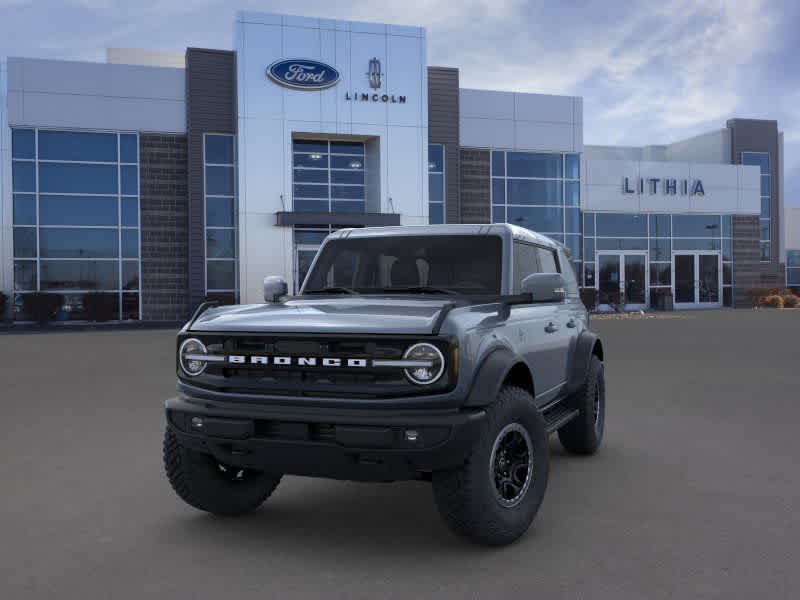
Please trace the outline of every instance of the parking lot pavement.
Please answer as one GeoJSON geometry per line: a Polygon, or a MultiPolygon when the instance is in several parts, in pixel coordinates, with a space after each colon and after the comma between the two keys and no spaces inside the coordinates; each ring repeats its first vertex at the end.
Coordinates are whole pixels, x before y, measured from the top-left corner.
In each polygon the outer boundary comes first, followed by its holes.
{"type": "Polygon", "coordinates": [[[549,489],[530,533],[510,548],[478,548],[452,536],[438,518],[427,483],[365,484],[288,477],[255,515],[233,520],[211,517],[183,505],[170,489],[161,469],[162,403],[174,390],[174,333],[167,331],[87,332],[0,336],[0,598],[380,598],[495,598],[516,595],[545,598],[799,598],[800,508],[800,310],[689,313],[654,319],[598,319],[593,323],[605,341],[608,397],[606,441],[599,454],[589,458],[566,456],[554,439],[549,489]]]}

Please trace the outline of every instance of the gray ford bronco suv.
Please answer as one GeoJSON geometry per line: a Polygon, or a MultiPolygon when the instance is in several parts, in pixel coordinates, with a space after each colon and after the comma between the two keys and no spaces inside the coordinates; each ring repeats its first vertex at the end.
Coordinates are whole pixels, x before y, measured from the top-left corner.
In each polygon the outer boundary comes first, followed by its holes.
{"type": "Polygon", "coordinates": [[[264,279],[265,304],[199,308],[177,338],[178,396],[167,401],[164,459],[167,476],[178,495],[195,508],[221,515],[240,515],[257,509],[275,489],[284,474],[379,482],[414,479],[431,481],[438,510],[452,530],[481,543],[498,545],[512,542],[527,530],[542,502],[548,479],[548,437],[555,432],[568,452],[591,455],[598,449],[604,430],[603,347],[590,330],[567,249],[551,239],[509,224],[393,227],[339,230],[328,237],[314,259],[299,296],[287,297],[287,282],[278,276],[264,279]]]}

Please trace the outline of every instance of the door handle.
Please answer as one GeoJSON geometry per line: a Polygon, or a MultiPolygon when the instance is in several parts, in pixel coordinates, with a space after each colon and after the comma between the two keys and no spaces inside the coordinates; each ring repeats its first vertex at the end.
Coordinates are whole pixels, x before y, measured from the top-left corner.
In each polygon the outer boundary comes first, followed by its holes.
{"type": "Polygon", "coordinates": [[[567,327],[570,328],[574,328],[578,325],[577,324],[574,318],[570,318],[566,324],[567,327]]]}
{"type": "Polygon", "coordinates": [[[551,322],[545,327],[545,331],[548,333],[553,333],[557,331],[558,331],[559,327],[552,322],[551,322]]]}

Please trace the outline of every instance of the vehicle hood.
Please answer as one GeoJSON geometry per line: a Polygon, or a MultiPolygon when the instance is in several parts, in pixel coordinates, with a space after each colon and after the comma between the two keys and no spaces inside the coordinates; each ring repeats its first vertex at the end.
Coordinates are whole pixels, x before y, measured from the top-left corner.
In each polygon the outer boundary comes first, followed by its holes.
{"type": "Polygon", "coordinates": [[[431,334],[439,313],[451,300],[439,298],[432,298],[340,297],[290,299],[284,303],[228,306],[209,309],[202,313],[189,328],[193,331],[319,333],[392,334],[431,334]]]}

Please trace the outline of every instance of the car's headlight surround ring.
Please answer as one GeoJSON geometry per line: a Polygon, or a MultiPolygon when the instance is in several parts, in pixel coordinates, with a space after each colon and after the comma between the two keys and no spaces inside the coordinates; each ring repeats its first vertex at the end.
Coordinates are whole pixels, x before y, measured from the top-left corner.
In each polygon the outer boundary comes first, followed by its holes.
{"type": "Polygon", "coordinates": [[[194,372],[185,365],[185,349],[188,344],[193,343],[199,345],[199,349],[191,354],[200,354],[207,355],[208,351],[203,342],[196,338],[190,338],[183,341],[180,346],[178,352],[178,361],[181,369],[187,376],[194,377],[201,375],[206,369],[208,365],[208,361],[202,361],[202,368],[194,372]]]}
{"type": "Polygon", "coordinates": [[[423,347],[429,348],[436,354],[439,365],[439,369],[431,379],[426,381],[419,379],[413,375],[413,368],[404,368],[404,375],[413,383],[419,385],[430,385],[439,381],[444,373],[446,365],[444,356],[440,350],[435,345],[428,342],[419,342],[409,347],[405,352],[403,356],[403,360],[413,360],[410,356],[414,350],[423,347]]]}

